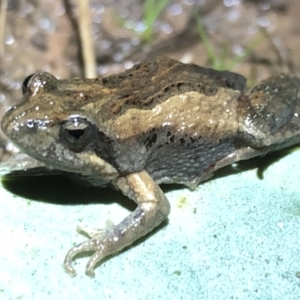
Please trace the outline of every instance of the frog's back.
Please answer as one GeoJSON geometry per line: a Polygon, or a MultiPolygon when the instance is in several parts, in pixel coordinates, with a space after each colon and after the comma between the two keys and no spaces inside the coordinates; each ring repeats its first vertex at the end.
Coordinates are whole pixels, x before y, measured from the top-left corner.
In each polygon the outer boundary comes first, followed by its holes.
{"type": "Polygon", "coordinates": [[[129,109],[149,110],[162,103],[174,96],[186,93],[191,91],[195,91],[206,96],[213,96],[218,92],[218,88],[221,87],[228,89],[243,91],[245,84],[245,78],[238,74],[226,71],[218,71],[192,64],[184,64],[169,58],[163,57],[159,57],[152,61],[144,61],[130,69],[122,73],[102,78],[101,83],[105,89],[110,90],[112,95],[106,103],[101,105],[101,109],[98,113],[99,118],[104,122],[122,116],[129,109]]]}
{"type": "MultiPolygon", "coordinates": [[[[98,149],[99,156],[103,157],[116,167],[121,174],[132,173],[144,169],[158,182],[174,182],[188,185],[192,182],[198,182],[202,180],[203,174],[208,173],[211,166],[221,158],[235,151],[235,141],[238,129],[238,124],[236,112],[239,98],[245,82],[244,78],[240,75],[228,72],[221,72],[203,68],[195,65],[186,65],[170,60],[166,60],[165,64],[156,62],[150,64],[146,63],[136,66],[137,70],[146,69],[148,85],[144,80],[144,89],[139,87],[140,94],[135,93],[134,87],[131,93],[124,91],[125,99],[121,94],[105,104],[101,111],[103,131],[100,130],[98,149]],[[165,66],[163,70],[158,69],[165,66]],[[151,93],[155,89],[155,93],[151,93]]],[[[123,78],[108,77],[106,84],[111,86],[117,83],[121,85],[134,86],[134,76],[122,74],[123,78]]],[[[134,70],[130,70],[131,74],[136,74],[134,70]]]]}

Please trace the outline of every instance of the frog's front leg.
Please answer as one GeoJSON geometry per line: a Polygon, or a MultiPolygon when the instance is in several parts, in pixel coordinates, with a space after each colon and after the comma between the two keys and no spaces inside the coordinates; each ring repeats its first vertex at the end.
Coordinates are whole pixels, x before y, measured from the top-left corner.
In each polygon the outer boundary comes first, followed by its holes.
{"type": "Polygon", "coordinates": [[[119,251],[125,247],[130,245],[135,241],[148,233],[162,222],[168,215],[170,211],[170,204],[160,188],[153,180],[145,170],[141,172],[132,174],[125,177],[121,177],[114,183],[124,194],[137,203],[137,208],[127,217],[120,223],[110,230],[101,235],[94,237],[90,240],[82,243],[69,250],[64,261],[64,269],[70,275],[75,276],[76,272],[72,265],[72,260],[77,254],[88,251],[93,251],[95,252],[88,262],[86,269],[86,274],[91,277],[94,277],[94,268],[97,263],[107,256],[119,251]]]}

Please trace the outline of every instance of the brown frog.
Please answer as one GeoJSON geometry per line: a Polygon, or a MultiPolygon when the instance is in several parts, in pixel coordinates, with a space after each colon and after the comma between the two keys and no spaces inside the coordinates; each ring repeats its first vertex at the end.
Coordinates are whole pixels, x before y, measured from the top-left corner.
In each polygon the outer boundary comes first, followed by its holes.
{"type": "Polygon", "coordinates": [[[94,277],[94,265],[105,257],[129,245],[152,230],[166,219],[170,211],[170,204],[158,184],[163,183],[176,183],[183,184],[193,189],[202,181],[208,179],[215,170],[237,161],[265,154],[270,151],[278,150],[300,142],[300,101],[298,97],[299,78],[282,74],[274,76],[257,85],[247,97],[243,93],[245,79],[240,75],[234,73],[203,68],[192,64],[185,64],[166,58],[157,58],[156,60],[143,62],[120,74],[101,78],[89,79],[58,80],[47,72],[37,73],[25,79],[23,86],[23,101],[10,109],[3,118],[2,129],[6,134],[21,150],[49,167],[68,172],[88,181],[97,186],[112,185],[135,202],[138,206],[128,217],[110,230],[99,233],[86,230],[91,239],[76,246],[69,251],[64,262],[65,271],[72,275],[76,274],[71,262],[77,254],[88,251],[94,252],[87,265],[86,274],[94,277]]]}

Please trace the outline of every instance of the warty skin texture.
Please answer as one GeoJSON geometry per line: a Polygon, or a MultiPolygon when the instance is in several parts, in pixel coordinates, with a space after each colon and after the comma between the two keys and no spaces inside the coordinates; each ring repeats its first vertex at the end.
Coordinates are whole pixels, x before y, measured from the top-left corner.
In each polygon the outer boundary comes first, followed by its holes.
{"type": "Polygon", "coordinates": [[[137,209],[111,230],[100,236],[91,232],[87,232],[91,239],[71,249],[67,255],[64,264],[65,270],[72,275],[77,274],[72,266],[72,259],[79,253],[93,250],[94,254],[88,262],[86,272],[90,276],[94,276],[94,265],[105,257],[122,249],[149,232],[166,218],[170,211],[170,204],[157,184],[164,183],[180,183],[194,189],[200,182],[209,178],[215,170],[237,161],[261,155],[299,143],[300,139],[300,101],[298,97],[299,78],[282,74],[271,77],[255,87],[248,97],[243,94],[245,80],[242,76],[233,73],[202,68],[195,65],[186,65],[167,58],[159,58],[153,61],[144,62],[123,73],[102,78],[90,79],[59,80],[47,73],[39,73],[24,82],[24,94],[22,102],[10,110],[3,118],[2,127],[7,136],[23,151],[51,168],[55,168],[73,174],[98,186],[111,184],[137,203],[137,209]]]}

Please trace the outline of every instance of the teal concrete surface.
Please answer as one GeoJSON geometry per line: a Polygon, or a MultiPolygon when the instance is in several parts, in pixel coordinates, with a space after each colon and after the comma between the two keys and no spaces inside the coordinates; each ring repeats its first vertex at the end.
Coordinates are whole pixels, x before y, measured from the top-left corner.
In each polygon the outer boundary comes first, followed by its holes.
{"type": "Polygon", "coordinates": [[[64,256],[70,247],[87,239],[75,231],[77,223],[83,223],[95,228],[104,228],[109,223],[119,223],[134,207],[131,202],[117,192],[109,189],[87,189],[58,176],[42,176],[15,178],[3,177],[0,199],[0,299],[185,299],[300,299],[300,150],[295,148],[291,151],[236,164],[217,173],[213,179],[200,185],[195,191],[173,186],[163,188],[173,207],[168,220],[153,233],[126,250],[103,262],[96,270],[96,277],[92,279],[85,275],[84,270],[89,256],[80,256],[74,263],[78,275],[72,278],[65,273],[62,267],[64,256]]]}

